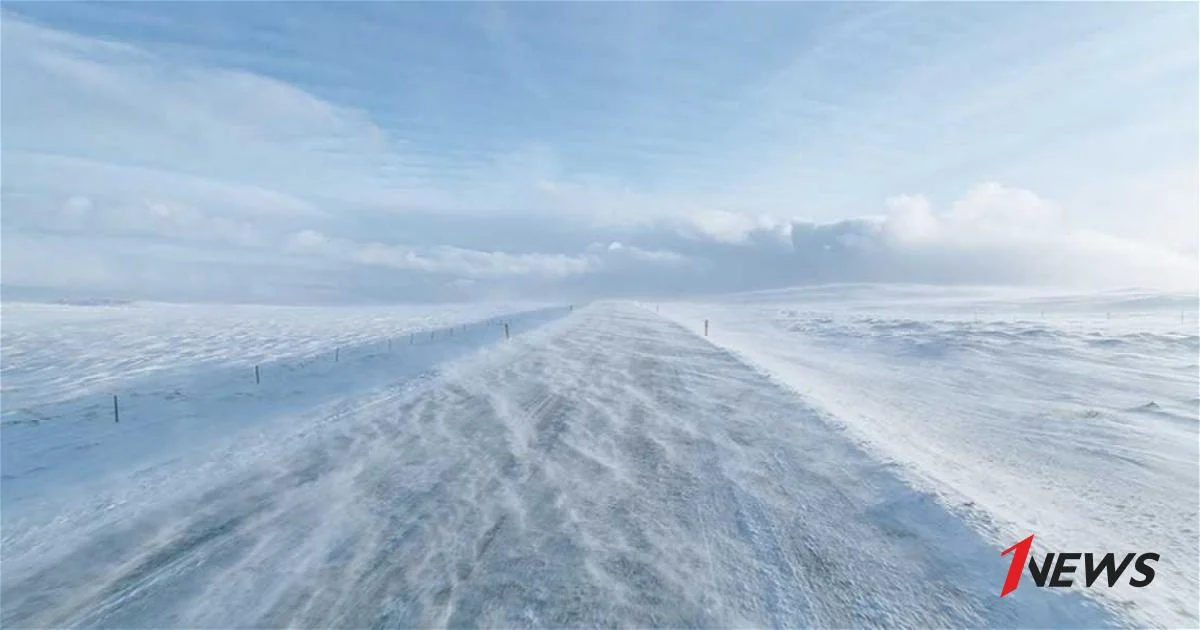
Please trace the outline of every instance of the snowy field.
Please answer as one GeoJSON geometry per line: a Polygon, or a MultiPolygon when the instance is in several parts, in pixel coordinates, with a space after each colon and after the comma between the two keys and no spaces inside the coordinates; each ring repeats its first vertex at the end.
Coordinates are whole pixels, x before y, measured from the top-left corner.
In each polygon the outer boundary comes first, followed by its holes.
{"type": "Polygon", "coordinates": [[[898,627],[1016,627],[1197,626],[1197,298],[1129,293],[1066,297],[895,287],[828,287],[733,296],[704,303],[608,303],[507,314],[512,340],[492,321],[510,305],[442,312],[249,308],[257,316],[189,307],[87,307],[4,305],[3,531],[0,626],[162,628],[295,627],[898,627]],[[1002,600],[997,595],[1009,562],[998,551],[1032,532],[1044,551],[1161,551],[1157,580],[1141,592],[1023,588],[1002,600]],[[132,378],[89,381],[139,365],[147,368],[132,378]],[[122,423],[111,422],[111,392],[122,393],[122,423]]]}
{"type": "Polygon", "coordinates": [[[1132,623],[1173,627],[1197,627],[1200,500],[1197,297],[1134,291],[1070,295],[984,289],[942,289],[861,285],[750,293],[701,304],[662,304],[659,312],[701,335],[704,319],[710,319],[710,340],[798,392],[825,417],[883,461],[893,462],[908,483],[938,496],[940,503],[972,523],[1002,549],[1033,532],[1041,551],[1156,551],[1162,554],[1158,577],[1148,588],[1089,589],[1132,623]]]}
{"type": "Polygon", "coordinates": [[[394,385],[362,396],[338,413],[315,414],[240,437],[221,448],[195,452],[46,516],[5,524],[4,626],[193,627],[612,627],[1105,626],[1115,619],[1083,597],[1028,588],[1001,602],[995,592],[1006,563],[982,537],[829,425],[804,399],[679,326],[635,306],[603,304],[581,309],[515,338],[444,364],[434,377],[394,385]]]}
{"type": "Polygon", "coordinates": [[[137,381],[232,367],[243,369],[256,364],[331,355],[339,345],[344,350],[377,344],[389,337],[399,338],[415,331],[427,331],[504,314],[535,309],[541,305],[518,303],[481,303],[417,306],[365,307],[298,307],[242,305],[188,305],[136,302],[100,306],[30,303],[6,303],[0,306],[3,386],[5,420],[18,410],[96,393],[109,394],[137,381]]]}
{"type": "Polygon", "coordinates": [[[512,321],[514,334],[562,313],[533,304],[501,303],[373,308],[317,308],[148,304],[85,306],[21,303],[3,305],[0,362],[2,405],[0,412],[0,470],[3,474],[2,503],[6,524],[22,504],[83,486],[129,468],[154,465],[265,420],[287,417],[341,403],[349,395],[370,392],[503,337],[499,317],[512,321]],[[118,395],[121,423],[114,422],[113,395],[118,395]]]}

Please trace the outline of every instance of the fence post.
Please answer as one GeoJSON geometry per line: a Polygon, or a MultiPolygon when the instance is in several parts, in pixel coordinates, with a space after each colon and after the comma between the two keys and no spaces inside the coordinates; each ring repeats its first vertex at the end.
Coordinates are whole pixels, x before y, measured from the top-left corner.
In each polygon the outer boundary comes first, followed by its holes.
{"type": "Polygon", "coordinates": [[[259,366],[255,364],[255,373],[256,385],[261,383],[260,382],[260,373],[259,366]]]}
{"type": "Polygon", "coordinates": [[[707,337],[709,332],[709,320],[705,318],[704,325],[704,336],[707,337]]]}
{"type": "Polygon", "coordinates": [[[339,362],[340,360],[340,347],[336,347],[338,348],[335,348],[335,362],[339,362]]]}
{"type": "Polygon", "coordinates": [[[115,423],[119,423],[119,416],[118,397],[114,393],[113,398],[114,420],[115,423]]]}
{"type": "Polygon", "coordinates": [[[504,325],[505,336],[506,340],[510,339],[509,326],[507,322],[504,325]]]}

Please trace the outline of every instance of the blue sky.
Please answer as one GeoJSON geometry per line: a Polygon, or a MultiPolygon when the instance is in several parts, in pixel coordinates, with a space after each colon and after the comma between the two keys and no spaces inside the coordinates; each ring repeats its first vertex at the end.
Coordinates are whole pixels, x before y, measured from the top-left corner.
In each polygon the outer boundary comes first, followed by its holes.
{"type": "Polygon", "coordinates": [[[559,4],[207,3],[6,3],[3,14],[3,283],[9,293],[114,295],[152,299],[321,302],[696,293],[832,281],[1196,285],[1199,10],[1195,4],[847,3],[563,3],[559,4]]]}

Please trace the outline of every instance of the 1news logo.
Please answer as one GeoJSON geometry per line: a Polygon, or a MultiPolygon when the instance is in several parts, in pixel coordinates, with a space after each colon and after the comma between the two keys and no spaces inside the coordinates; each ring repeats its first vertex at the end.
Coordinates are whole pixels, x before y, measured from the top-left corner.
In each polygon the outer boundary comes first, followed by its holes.
{"type": "Polygon", "coordinates": [[[1139,589],[1150,584],[1156,575],[1150,563],[1159,561],[1159,553],[1127,553],[1118,565],[1115,553],[1096,554],[1089,552],[1084,553],[1072,552],[1047,553],[1040,567],[1030,553],[1034,537],[1032,534],[1002,552],[1002,556],[1012,553],[1012,560],[999,597],[1006,596],[1018,587],[1024,571],[1027,567],[1031,577],[1038,587],[1066,588],[1073,586],[1072,575],[1078,567],[1075,563],[1082,558],[1084,562],[1083,570],[1084,584],[1091,588],[1103,574],[1109,587],[1114,587],[1130,564],[1141,577],[1129,577],[1129,584],[1139,589]]]}

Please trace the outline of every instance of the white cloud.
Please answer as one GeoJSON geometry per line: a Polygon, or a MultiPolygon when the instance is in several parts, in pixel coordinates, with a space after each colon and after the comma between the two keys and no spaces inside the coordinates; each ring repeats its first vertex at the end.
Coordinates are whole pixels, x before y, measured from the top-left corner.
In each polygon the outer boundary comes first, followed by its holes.
{"type": "Polygon", "coordinates": [[[872,252],[867,270],[849,253],[843,261],[848,269],[858,268],[869,280],[889,276],[888,271],[912,274],[911,280],[972,279],[1013,283],[1131,285],[1196,288],[1198,263],[1195,255],[1155,244],[1074,227],[1068,223],[1062,209],[1032,192],[992,182],[977,185],[939,214],[923,196],[902,195],[888,199],[883,218],[850,220],[820,225],[804,223],[804,232],[818,238],[796,242],[797,252],[838,248],[872,252]]]}
{"type": "Polygon", "coordinates": [[[1062,212],[1057,206],[1042,199],[1032,192],[988,181],[969,190],[964,197],[954,202],[945,213],[936,213],[928,199],[918,195],[899,195],[886,200],[885,230],[895,243],[902,246],[948,240],[964,246],[972,243],[989,244],[1006,241],[1026,242],[1042,235],[1058,233],[1067,229],[1062,212]]]}
{"type": "Polygon", "coordinates": [[[955,202],[945,220],[954,229],[963,233],[1015,238],[1027,237],[1031,234],[1064,230],[1061,211],[1054,205],[1040,198],[1034,192],[1009,187],[993,182],[988,182],[972,188],[965,197],[955,202]]]}
{"type": "Polygon", "coordinates": [[[593,261],[586,257],[530,253],[522,254],[478,251],[446,246],[416,247],[383,244],[378,242],[358,242],[347,239],[330,237],[313,230],[302,230],[289,238],[288,247],[292,253],[320,256],[327,259],[405,271],[453,275],[471,278],[522,276],[557,278],[586,273],[592,269],[593,261]]]}
{"type": "Polygon", "coordinates": [[[940,234],[940,221],[934,216],[931,204],[925,197],[917,195],[899,195],[888,199],[885,204],[889,233],[900,243],[914,243],[936,239],[940,234]]]}
{"type": "Polygon", "coordinates": [[[510,277],[528,281],[561,279],[579,275],[600,273],[614,266],[631,262],[652,265],[672,265],[684,262],[685,258],[678,253],[660,250],[648,250],[615,242],[608,245],[593,244],[580,253],[569,255],[562,254],[487,252],[447,246],[418,247],[367,242],[363,243],[341,238],[332,238],[313,230],[303,230],[291,236],[287,246],[292,253],[314,255],[334,260],[401,270],[450,275],[472,279],[510,277]]]}
{"type": "Polygon", "coordinates": [[[753,235],[764,236],[786,241],[790,234],[790,222],[777,220],[765,215],[754,216],[719,210],[698,209],[693,212],[679,215],[676,220],[682,225],[678,228],[683,235],[710,239],[721,243],[738,244],[748,243],[753,235]]]}
{"type": "Polygon", "coordinates": [[[593,251],[600,250],[602,254],[612,258],[623,258],[635,261],[668,264],[679,264],[687,262],[687,258],[679,253],[667,250],[650,250],[624,244],[615,240],[606,247],[596,244],[589,250],[593,251]]]}

